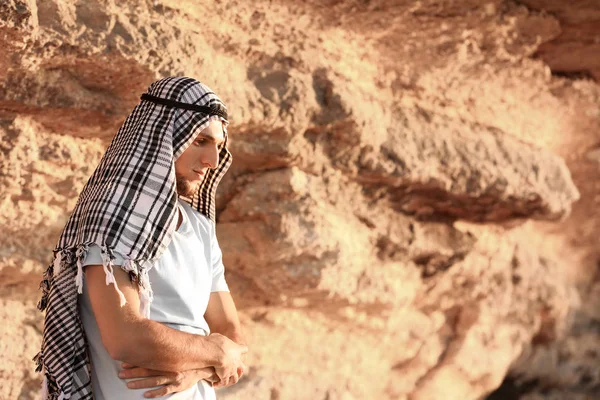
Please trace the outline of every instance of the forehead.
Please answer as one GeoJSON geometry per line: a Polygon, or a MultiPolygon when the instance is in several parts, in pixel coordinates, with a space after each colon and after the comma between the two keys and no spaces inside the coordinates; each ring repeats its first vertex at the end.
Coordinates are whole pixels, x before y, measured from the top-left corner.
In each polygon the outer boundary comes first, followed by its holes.
{"type": "Polygon", "coordinates": [[[219,120],[211,120],[208,126],[202,130],[197,133],[196,137],[201,137],[210,138],[220,143],[220,142],[224,141],[224,136],[223,123],[219,120]]]}

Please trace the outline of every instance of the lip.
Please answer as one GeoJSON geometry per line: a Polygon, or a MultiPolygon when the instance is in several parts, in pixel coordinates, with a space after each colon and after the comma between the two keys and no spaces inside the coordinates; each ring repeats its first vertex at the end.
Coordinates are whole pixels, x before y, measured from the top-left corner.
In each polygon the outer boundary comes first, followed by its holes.
{"type": "Polygon", "coordinates": [[[195,172],[199,178],[202,178],[205,174],[205,172],[199,172],[195,170],[192,171],[195,172]]]}

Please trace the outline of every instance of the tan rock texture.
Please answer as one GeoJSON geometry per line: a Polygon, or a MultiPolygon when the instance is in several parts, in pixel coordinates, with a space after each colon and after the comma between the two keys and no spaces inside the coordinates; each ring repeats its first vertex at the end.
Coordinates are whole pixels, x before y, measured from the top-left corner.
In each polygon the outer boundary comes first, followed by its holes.
{"type": "Polygon", "coordinates": [[[403,399],[407,400],[528,399],[600,399],[600,138],[600,3],[592,0],[388,1],[279,0],[198,2],[190,0],[3,0],[0,4],[0,146],[0,399],[32,399],[40,397],[40,380],[31,361],[41,341],[42,317],[35,307],[40,277],[76,198],[122,121],[154,78],[172,75],[192,75],[214,88],[232,113],[230,133],[234,165],[219,189],[217,230],[230,284],[250,341],[249,372],[236,386],[218,391],[220,399],[403,399]]]}

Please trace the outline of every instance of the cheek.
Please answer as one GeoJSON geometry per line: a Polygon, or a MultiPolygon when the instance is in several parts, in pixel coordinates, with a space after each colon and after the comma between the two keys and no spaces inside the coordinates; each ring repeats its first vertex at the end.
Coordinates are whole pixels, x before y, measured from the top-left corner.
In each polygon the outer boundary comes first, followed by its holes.
{"type": "Polygon", "coordinates": [[[179,174],[183,173],[186,169],[187,163],[186,157],[183,156],[185,155],[181,155],[175,162],[175,172],[179,174]]]}

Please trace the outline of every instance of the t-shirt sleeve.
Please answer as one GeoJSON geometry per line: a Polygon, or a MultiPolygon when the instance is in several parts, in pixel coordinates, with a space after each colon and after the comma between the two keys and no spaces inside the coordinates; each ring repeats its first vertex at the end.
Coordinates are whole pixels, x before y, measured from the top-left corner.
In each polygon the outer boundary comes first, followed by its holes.
{"type": "Polygon", "coordinates": [[[211,231],[211,249],[212,277],[213,277],[212,281],[211,292],[215,292],[224,291],[229,292],[229,289],[225,279],[224,272],[224,266],[222,260],[222,254],[216,235],[216,229],[213,223],[211,231]]]}
{"type": "MultiPolygon", "coordinates": [[[[101,248],[97,245],[93,244],[88,247],[88,251],[83,261],[83,266],[92,265],[103,265],[103,262],[101,254],[101,248]]],[[[124,258],[118,253],[114,253],[114,258],[113,263],[116,267],[124,264],[124,258]]]]}

